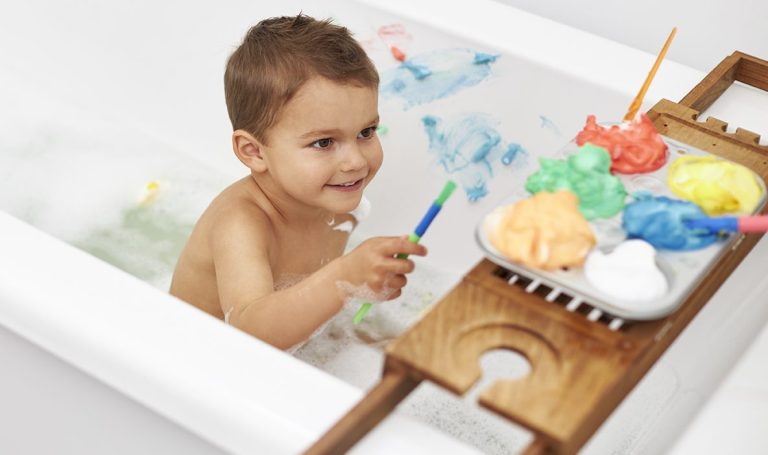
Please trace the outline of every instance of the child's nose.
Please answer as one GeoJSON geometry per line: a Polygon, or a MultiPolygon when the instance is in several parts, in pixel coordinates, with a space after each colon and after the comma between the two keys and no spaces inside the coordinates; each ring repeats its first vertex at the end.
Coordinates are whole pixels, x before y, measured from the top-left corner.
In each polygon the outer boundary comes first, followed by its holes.
{"type": "Polygon", "coordinates": [[[363,168],[367,165],[367,161],[360,148],[354,145],[352,145],[345,148],[342,158],[340,170],[344,172],[350,172],[357,171],[363,168]]]}

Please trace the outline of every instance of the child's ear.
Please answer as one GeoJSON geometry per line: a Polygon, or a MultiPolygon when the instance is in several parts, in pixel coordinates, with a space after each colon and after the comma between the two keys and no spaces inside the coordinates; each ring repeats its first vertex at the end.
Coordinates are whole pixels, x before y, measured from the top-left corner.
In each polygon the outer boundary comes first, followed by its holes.
{"type": "Polygon", "coordinates": [[[232,137],[233,149],[237,157],[242,163],[255,172],[259,173],[267,170],[267,164],[263,155],[264,147],[262,143],[249,133],[243,130],[234,130],[232,137]]]}

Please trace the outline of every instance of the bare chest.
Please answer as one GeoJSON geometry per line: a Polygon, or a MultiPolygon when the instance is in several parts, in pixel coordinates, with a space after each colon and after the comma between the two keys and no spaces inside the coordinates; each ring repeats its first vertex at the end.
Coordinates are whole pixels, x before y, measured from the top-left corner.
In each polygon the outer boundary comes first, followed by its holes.
{"type": "Polygon", "coordinates": [[[276,235],[276,241],[271,256],[273,276],[277,285],[281,282],[311,274],[343,254],[349,235],[345,230],[335,230],[328,226],[322,226],[317,228],[307,229],[284,230],[276,235]]]}

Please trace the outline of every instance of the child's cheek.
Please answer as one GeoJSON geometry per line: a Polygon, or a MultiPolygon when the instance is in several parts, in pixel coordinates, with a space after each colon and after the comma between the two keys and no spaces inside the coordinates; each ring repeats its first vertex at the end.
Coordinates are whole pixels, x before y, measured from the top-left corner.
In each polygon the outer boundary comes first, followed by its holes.
{"type": "Polygon", "coordinates": [[[382,148],[379,144],[376,150],[375,155],[373,159],[371,164],[371,168],[373,173],[377,172],[379,170],[383,163],[383,159],[384,157],[382,148]]]}

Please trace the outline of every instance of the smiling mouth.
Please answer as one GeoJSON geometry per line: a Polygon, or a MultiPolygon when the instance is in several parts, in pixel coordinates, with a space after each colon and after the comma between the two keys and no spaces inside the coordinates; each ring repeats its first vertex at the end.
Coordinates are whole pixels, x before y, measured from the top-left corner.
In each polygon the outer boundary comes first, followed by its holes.
{"type": "Polygon", "coordinates": [[[355,181],[332,185],[333,184],[327,184],[326,186],[332,189],[340,191],[355,191],[361,187],[364,180],[364,177],[355,181]]]}

